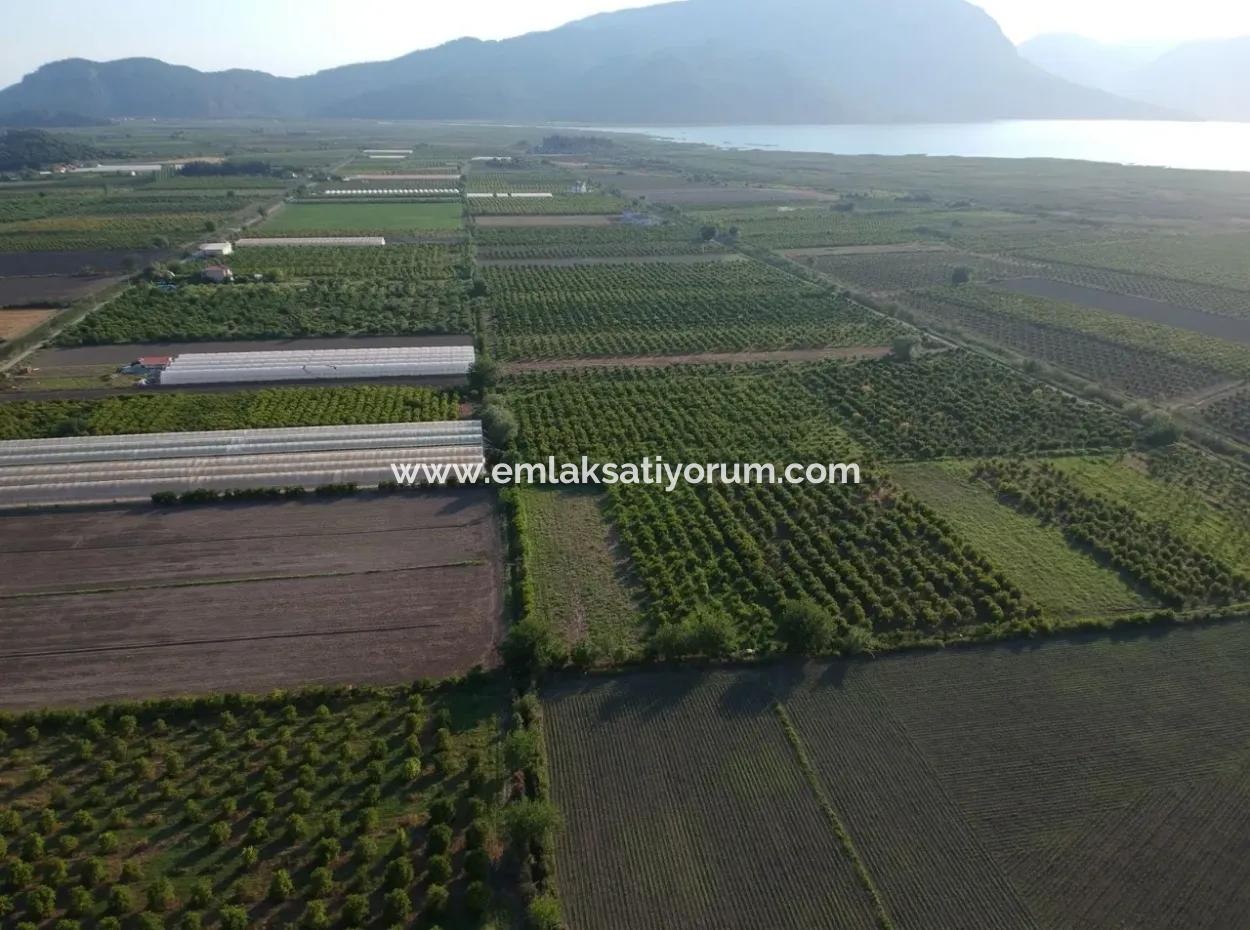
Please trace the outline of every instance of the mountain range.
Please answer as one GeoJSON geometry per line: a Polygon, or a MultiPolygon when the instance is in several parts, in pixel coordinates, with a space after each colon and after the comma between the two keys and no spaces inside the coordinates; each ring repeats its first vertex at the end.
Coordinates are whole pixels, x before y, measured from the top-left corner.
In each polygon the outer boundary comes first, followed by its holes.
{"type": "Polygon", "coordinates": [[[238,117],[530,120],[636,124],[962,121],[1007,118],[1144,118],[1160,115],[1157,107],[1065,80],[1024,59],[986,12],[962,0],[686,0],[588,17],[555,29],[498,41],[463,39],[387,61],[348,65],[293,79],[243,69],[209,73],[145,57],[103,62],[72,59],[47,64],[0,93],[0,116],[22,111],[74,111],[89,117],[233,118],[238,117]]]}
{"type": "Polygon", "coordinates": [[[1109,44],[1074,35],[1043,35],[1019,46],[1021,56],[1055,75],[1114,94],[1208,119],[1250,120],[1250,37],[1186,42],[1178,45],[1109,44]]]}

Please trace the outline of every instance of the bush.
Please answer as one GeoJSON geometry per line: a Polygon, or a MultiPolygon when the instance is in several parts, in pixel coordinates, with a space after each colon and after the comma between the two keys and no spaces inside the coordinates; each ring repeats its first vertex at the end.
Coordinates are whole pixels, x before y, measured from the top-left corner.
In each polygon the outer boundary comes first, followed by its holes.
{"type": "Polygon", "coordinates": [[[130,913],[134,908],[133,896],[130,889],[124,885],[114,885],[110,890],[107,903],[107,909],[110,914],[120,916],[130,913]]]}
{"type": "Polygon", "coordinates": [[[94,908],[94,898],[91,892],[85,888],[79,887],[71,889],[66,909],[69,916],[80,917],[89,914],[94,908]]]}
{"type": "Polygon", "coordinates": [[[490,907],[492,900],[492,894],[488,885],[482,881],[473,881],[467,886],[465,894],[465,905],[472,914],[480,916],[484,914],[490,907]]]}
{"type": "Polygon", "coordinates": [[[480,849],[484,846],[489,836],[490,832],[488,824],[481,820],[475,820],[469,824],[465,834],[466,847],[471,850],[480,849]]]}
{"type": "Polygon", "coordinates": [[[147,907],[149,911],[160,913],[170,909],[176,902],[175,890],[171,881],[164,876],[156,878],[147,889],[147,907]]]}
{"type": "Polygon", "coordinates": [[[837,620],[832,613],[813,600],[804,598],[783,602],[778,612],[776,623],[778,638],[787,652],[798,655],[819,655],[829,650],[837,627],[837,620]]]}
{"type": "Polygon", "coordinates": [[[415,872],[412,863],[406,858],[397,858],[390,861],[386,866],[384,880],[387,888],[406,888],[411,885],[415,877],[415,872]]]}
{"type": "Polygon", "coordinates": [[[13,891],[18,891],[26,887],[34,880],[34,870],[32,864],[19,860],[8,863],[7,874],[7,887],[13,891]]]}
{"type": "Polygon", "coordinates": [[[525,799],[507,806],[504,813],[505,825],[509,838],[518,847],[524,847],[533,842],[545,843],[560,826],[561,820],[559,812],[549,800],[525,799]]]}
{"type": "Polygon", "coordinates": [[[133,860],[127,860],[122,863],[120,874],[120,881],[124,883],[139,881],[143,878],[143,872],[139,863],[133,860]]]}
{"type": "Polygon", "coordinates": [[[429,857],[427,864],[427,877],[430,882],[439,884],[446,883],[452,876],[452,864],[447,854],[440,854],[429,857]]]}
{"type": "Polygon", "coordinates": [[[470,849],[465,857],[464,868],[467,875],[473,880],[485,880],[491,873],[491,861],[484,849],[470,849]]]}
{"type": "Polygon", "coordinates": [[[231,837],[231,827],[227,822],[219,821],[212,824],[209,829],[209,834],[210,842],[213,847],[218,848],[225,846],[229,841],[231,837]]]}
{"type": "Polygon", "coordinates": [[[214,897],[212,882],[207,878],[199,878],[190,887],[187,901],[188,907],[197,910],[202,910],[211,906],[214,897]]]}
{"type": "Polygon", "coordinates": [[[558,900],[553,895],[541,895],[532,900],[527,909],[527,926],[532,930],[562,930],[563,924],[558,900]]]}
{"type": "Polygon", "coordinates": [[[343,920],[347,926],[352,927],[364,926],[368,922],[369,911],[368,896],[357,893],[348,895],[344,901],[342,909],[343,920]]]}
{"type": "Polygon", "coordinates": [[[325,930],[330,926],[331,920],[324,901],[315,900],[308,902],[301,918],[301,926],[307,930],[325,930]]]}
{"type": "Polygon", "coordinates": [[[250,869],[256,865],[259,860],[259,849],[255,846],[249,845],[242,848],[240,852],[240,861],[244,868],[250,869]]]}
{"type": "Polygon", "coordinates": [[[246,930],[248,923],[248,913],[243,907],[235,905],[229,905],[222,908],[220,914],[220,922],[221,930],[246,930]]]}
{"type": "Polygon", "coordinates": [[[165,930],[164,919],[158,914],[146,911],[139,914],[134,922],[135,930],[165,930]]]}
{"type": "Polygon", "coordinates": [[[202,926],[202,913],[199,911],[186,911],[179,920],[177,926],[179,930],[201,930],[202,926]]]}
{"type": "Polygon", "coordinates": [[[450,894],[446,886],[439,884],[430,884],[426,890],[424,912],[429,918],[437,918],[446,913],[450,900],[450,894]]]}
{"type": "Polygon", "coordinates": [[[82,865],[81,880],[84,887],[94,887],[103,881],[107,876],[107,864],[102,858],[92,857],[85,860],[82,865]]]}
{"type": "Polygon", "coordinates": [[[387,892],[383,900],[383,910],[386,919],[393,922],[404,922],[410,913],[412,908],[411,901],[407,891],[403,889],[396,888],[387,892]]]}
{"type": "Polygon", "coordinates": [[[694,656],[701,656],[713,658],[730,656],[736,651],[738,632],[733,620],[728,614],[711,607],[704,607],[691,614],[679,623],[670,623],[660,627],[654,635],[653,644],[658,654],[665,658],[672,659],[694,656]]]}
{"type": "Polygon", "coordinates": [[[278,869],[274,874],[271,880],[268,891],[268,899],[272,902],[278,903],[288,900],[295,892],[295,886],[287,869],[278,869]]]}
{"type": "Polygon", "coordinates": [[[36,920],[41,921],[51,916],[56,908],[56,895],[54,890],[44,885],[39,885],[29,890],[26,895],[26,909],[28,914],[36,920]]]}
{"type": "Polygon", "coordinates": [[[447,824],[438,824],[431,828],[427,835],[427,850],[431,856],[446,852],[450,847],[453,837],[453,830],[447,824]]]}

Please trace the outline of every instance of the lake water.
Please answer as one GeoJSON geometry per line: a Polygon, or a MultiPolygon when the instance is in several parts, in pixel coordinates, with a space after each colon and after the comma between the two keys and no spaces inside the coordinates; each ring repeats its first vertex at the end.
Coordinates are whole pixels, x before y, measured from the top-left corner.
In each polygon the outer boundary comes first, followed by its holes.
{"type": "Polygon", "coordinates": [[[755,125],[682,127],[611,127],[616,131],[637,132],[673,141],[702,143],[723,148],[776,150],[853,155],[868,154],[1024,158],[1059,158],[1192,169],[1250,171],[1250,123],[1154,121],[1056,121],[1035,120],[948,124],[834,125],[755,125]]]}

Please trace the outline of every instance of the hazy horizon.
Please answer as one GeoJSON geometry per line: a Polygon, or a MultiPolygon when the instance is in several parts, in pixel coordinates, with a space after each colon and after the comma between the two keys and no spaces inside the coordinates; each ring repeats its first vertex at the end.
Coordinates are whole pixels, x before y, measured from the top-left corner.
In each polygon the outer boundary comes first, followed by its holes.
{"type": "MultiPolygon", "coordinates": [[[[4,61],[0,65],[0,88],[9,86],[47,62],[68,58],[103,60],[148,56],[209,72],[244,67],[282,76],[297,76],[345,64],[388,59],[460,38],[500,39],[559,26],[596,13],[654,5],[646,0],[548,0],[539,4],[517,5],[481,0],[433,9],[387,0],[375,2],[367,19],[344,17],[342,0],[305,0],[294,15],[287,4],[223,0],[212,6],[180,9],[178,31],[163,30],[151,18],[151,7],[136,0],[116,0],[106,8],[86,0],[48,0],[23,12],[21,19],[9,22],[4,61]],[[135,21],[148,22],[147,28],[135,29],[135,21]]],[[[1183,7],[1143,9],[1132,0],[971,0],[997,20],[1006,35],[1016,44],[1041,34],[1073,33],[1108,42],[1178,42],[1204,38],[1226,38],[1250,33],[1250,5],[1234,8],[1221,0],[1194,0],[1183,7]]]]}

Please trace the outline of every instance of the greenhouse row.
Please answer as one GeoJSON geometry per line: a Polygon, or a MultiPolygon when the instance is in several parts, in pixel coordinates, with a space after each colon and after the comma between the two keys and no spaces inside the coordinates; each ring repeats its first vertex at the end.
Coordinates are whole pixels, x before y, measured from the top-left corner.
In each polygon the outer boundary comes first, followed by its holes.
{"type": "Polygon", "coordinates": [[[267,237],[245,238],[239,239],[233,244],[237,247],[298,246],[386,246],[386,238],[379,236],[341,237],[267,237]]]}
{"type": "Polygon", "coordinates": [[[61,503],[102,503],[143,500],[158,491],[223,490],[353,483],[366,487],[393,480],[392,463],[474,465],[485,463],[480,421],[468,421],[196,432],[11,441],[0,443],[0,507],[40,506],[61,503]]]}
{"type": "Polygon", "coordinates": [[[407,195],[424,195],[459,196],[460,192],[458,188],[413,188],[391,189],[362,189],[336,189],[321,191],[323,195],[341,196],[407,195]]]}
{"type": "Polygon", "coordinates": [[[465,196],[468,198],[551,198],[555,195],[550,192],[469,192],[465,196]]]}
{"type": "Polygon", "coordinates": [[[473,346],[410,346],[404,347],[246,352],[186,353],[178,355],[157,377],[163,386],[217,383],[352,379],[360,380],[400,377],[464,377],[476,359],[473,346]]]}

